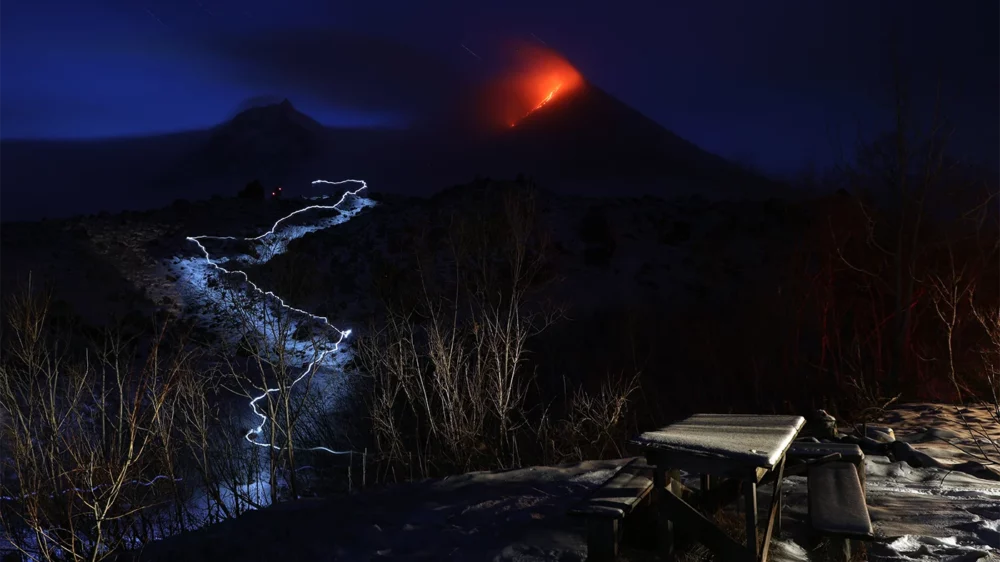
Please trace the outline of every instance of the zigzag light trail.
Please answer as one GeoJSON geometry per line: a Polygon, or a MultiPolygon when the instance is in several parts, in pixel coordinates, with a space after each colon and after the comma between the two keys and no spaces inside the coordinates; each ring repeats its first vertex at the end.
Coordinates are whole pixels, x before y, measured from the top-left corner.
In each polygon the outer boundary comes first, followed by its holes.
{"type": "MultiPolygon", "coordinates": [[[[311,205],[295,211],[275,222],[271,229],[259,236],[250,238],[243,238],[228,236],[211,236],[207,235],[187,237],[186,239],[196,244],[203,254],[209,266],[224,275],[235,275],[241,277],[246,284],[263,296],[273,298],[283,309],[303,315],[313,320],[318,321],[336,332],[338,336],[331,349],[325,349],[306,366],[301,374],[293,380],[289,386],[289,390],[314,371],[325,358],[338,350],[343,340],[351,334],[351,330],[342,330],[332,325],[328,319],[291,306],[271,291],[265,291],[252,282],[244,271],[226,269],[213,260],[201,240],[231,240],[257,242],[275,234],[279,225],[296,215],[313,210],[335,210],[346,213],[339,207],[349,196],[361,198],[357,195],[368,187],[366,181],[353,179],[339,181],[315,180],[312,184],[342,185],[347,184],[358,184],[362,186],[353,191],[346,191],[334,205],[311,205]]],[[[251,399],[250,406],[255,415],[260,419],[260,424],[246,433],[245,438],[250,443],[261,447],[279,449],[277,445],[257,441],[256,436],[261,435],[268,420],[267,416],[263,414],[257,406],[258,402],[274,392],[278,392],[280,388],[265,388],[261,394],[251,399]]],[[[321,451],[338,455],[351,453],[352,451],[340,451],[321,446],[302,449],[304,451],[321,451]]],[[[362,207],[374,204],[362,199],[362,207]]]]}

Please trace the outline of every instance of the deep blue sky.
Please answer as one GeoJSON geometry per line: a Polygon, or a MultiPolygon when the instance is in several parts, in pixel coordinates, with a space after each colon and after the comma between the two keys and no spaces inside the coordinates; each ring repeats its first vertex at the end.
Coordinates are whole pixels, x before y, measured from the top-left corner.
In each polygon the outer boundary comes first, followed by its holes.
{"type": "Polygon", "coordinates": [[[89,138],[146,134],[206,127],[228,118],[246,98],[263,95],[286,97],[317,120],[332,126],[398,126],[454,102],[463,80],[483,75],[492,60],[500,60],[509,38],[538,38],[565,55],[589,80],[684,137],[712,151],[774,173],[794,172],[812,161],[823,166],[833,161],[832,132],[839,128],[844,147],[853,144],[859,122],[869,134],[888,125],[889,53],[894,35],[918,101],[928,102],[940,77],[949,115],[957,128],[956,152],[996,162],[1000,121],[1000,4],[995,0],[918,0],[597,1],[447,0],[4,0],[0,6],[0,135],[4,138],[89,138]],[[464,51],[463,44],[478,54],[483,62],[464,51]]]}

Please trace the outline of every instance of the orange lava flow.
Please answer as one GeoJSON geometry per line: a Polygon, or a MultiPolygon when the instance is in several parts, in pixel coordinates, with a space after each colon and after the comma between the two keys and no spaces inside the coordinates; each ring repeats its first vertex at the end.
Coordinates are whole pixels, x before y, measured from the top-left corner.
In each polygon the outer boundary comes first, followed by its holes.
{"type": "Polygon", "coordinates": [[[562,86],[562,83],[555,88],[547,94],[546,98],[542,100],[539,104],[535,109],[537,109],[541,107],[545,104],[549,102],[552,98],[559,90],[562,86]]]}
{"type": "MultiPolygon", "coordinates": [[[[526,113],[522,119],[527,116],[541,108],[551,101],[553,98],[559,91],[563,87],[561,83],[547,93],[548,94],[533,108],[526,113]]],[[[513,122],[509,125],[512,127],[516,126],[517,122],[513,122]]]]}
{"type": "Polygon", "coordinates": [[[515,127],[521,120],[570,92],[582,84],[583,79],[579,72],[563,57],[551,50],[532,46],[518,48],[515,64],[504,76],[503,85],[496,94],[503,99],[495,107],[505,117],[504,121],[511,127],[515,127]]]}

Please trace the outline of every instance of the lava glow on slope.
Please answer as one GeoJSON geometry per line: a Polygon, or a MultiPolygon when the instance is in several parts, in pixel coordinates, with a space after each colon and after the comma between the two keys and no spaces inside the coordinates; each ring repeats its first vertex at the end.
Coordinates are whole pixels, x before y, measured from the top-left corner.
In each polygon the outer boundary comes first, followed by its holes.
{"type": "Polygon", "coordinates": [[[582,85],[583,79],[579,72],[564,58],[552,50],[533,45],[519,45],[513,52],[513,61],[498,79],[491,84],[486,102],[489,120],[509,128],[517,126],[524,118],[582,85]]]}
{"type": "MultiPolygon", "coordinates": [[[[563,85],[564,84],[560,83],[547,94],[542,100],[542,101],[529,111],[525,117],[530,114],[544,106],[552,100],[554,96],[559,93],[563,85]]],[[[515,121],[510,124],[511,127],[515,127],[518,121],[515,121]]]]}

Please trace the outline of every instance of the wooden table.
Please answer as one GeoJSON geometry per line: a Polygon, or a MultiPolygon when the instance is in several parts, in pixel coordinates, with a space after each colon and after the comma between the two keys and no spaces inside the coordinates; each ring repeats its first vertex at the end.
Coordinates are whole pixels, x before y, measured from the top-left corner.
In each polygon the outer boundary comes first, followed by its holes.
{"type": "Polygon", "coordinates": [[[673,560],[673,533],[676,528],[697,539],[712,550],[723,560],[764,562],[776,522],[780,530],[781,489],[786,452],[806,421],[798,416],[714,414],[696,414],[684,420],[660,429],[643,433],[629,442],[643,450],[649,463],[654,466],[654,501],[657,505],[659,543],[661,554],[669,560],[673,560]],[[679,482],[679,470],[700,475],[703,496],[711,493],[713,478],[727,478],[730,484],[742,485],[745,502],[747,540],[745,545],[736,542],[681,497],[679,486],[668,486],[671,480],[679,482]],[[761,545],[757,539],[757,487],[762,481],[774,479],[774,493],[761,545]]]}

